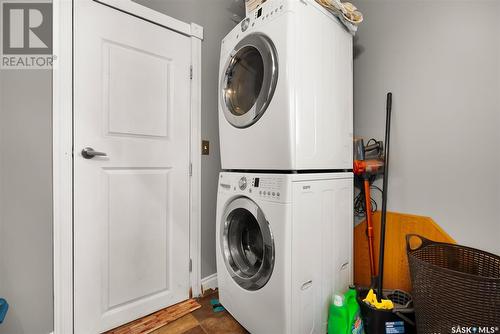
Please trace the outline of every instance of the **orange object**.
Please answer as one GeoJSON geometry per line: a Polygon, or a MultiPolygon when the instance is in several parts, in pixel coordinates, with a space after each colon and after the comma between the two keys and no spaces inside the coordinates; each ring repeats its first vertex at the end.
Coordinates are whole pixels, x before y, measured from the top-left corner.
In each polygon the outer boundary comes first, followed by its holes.
{"type": "Polygon", "coordinates": [[[369,179],[365,177],[364,184],[365,201],[366,215],[366,222],[367,230],[368,246],[370,266],[370,273],[372,279],[376,276],[375,262],[374,253],[374,241],[373,243],[374,236],[373,229],[373,225],[371,217],[372,216],[371,201],[371,195],[369,179]]]}
{"type": "Polygon", "coordinates": [[[371,160],[355,160],[353,166],[353,168],[354,174],[358,175],[371,174],[371,175],[378,174],[383,172],[384,162],[385,161],[377,159],[373,159],[371,160]]]}
{"type": "Polygon", "coordinates": [[[371,202],[371,189],[369,180],[369,176],[377,174],[382,172],[384,164],[384,160],[375,159],[371,160],[354,160],[353,168],[354,174],[364,177],[365,210],[366,214],[366,220],[367,224],[366,232],[368,240],[368,248],[370,267],[370,274],[372,279],[376,277],[376,270],[374,250],[374,242],[373,244],[374,236],[373,227],[371,217],[372,213],[371,202]]]}
{"type": "MultiPolygon", "coordinates": [[[[384,289],[399,289],[405,291],[411,291],[411,284],[406,253],[406,240],[405,238],[407,234],[418,234],[432,240],[451,243],[456,243],[432,218],[413,215],[387,212],[386,234],[384,272],[384,289]]],[[[362,222],[354,228],[354,281],[356,285],[367,287],[371,286],[370,258],[367,240],[367,221],[362,222]]],[[[381,212],[375,212],[372,217],[374,239],[375,259],[375,266],[378,267],[378,252],[380,241],[380,228],[381,212]]]]}

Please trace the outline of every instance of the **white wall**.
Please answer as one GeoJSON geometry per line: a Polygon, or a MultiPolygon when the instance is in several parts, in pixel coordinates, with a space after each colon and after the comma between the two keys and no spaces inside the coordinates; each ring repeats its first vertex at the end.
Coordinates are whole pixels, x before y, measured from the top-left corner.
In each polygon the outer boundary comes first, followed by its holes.
{"type": "Polygon", "coordinates": [[[202,156],[202,243],[201,247],[202,261],[201,276],[206,277],[216,272],[215,233],[217,182],[220,169],[219,137],[218,132],[218,72],[221,39],[237,24],[231,20],[235,12],[244,18],[244,9],[242,0],[134,0],[136,2],[170,16],[189,23],[194,22],[204,27],[204,39],[202,45],[202,138],[210,141],[210,156],[202,156]]]}
{"type": "Polygon", "coordinates": [[[51,72],[36,70],[0,70],[0,224],[0,295],[8,300],[10,307],[5,321],[0,327],[0,334],[40,334],[50,333],[53,327],[52,246],[52,173],[51,83],[51,72]]]}
{"type": "Polygon", "coordinates": [[[460,243],[500,254],[500,179],[497,171],[500,161],[500,0],[442,1],[386,1],[360,0],[355,2],[365,15],[365,20],[359,31],[356,43],[357,57],[355,61],[355,131],[357,136],[383,138],[385,122],[385,95],[389,90],[394,93],[389,204],[389,210],[431,216],[460,243]]]}

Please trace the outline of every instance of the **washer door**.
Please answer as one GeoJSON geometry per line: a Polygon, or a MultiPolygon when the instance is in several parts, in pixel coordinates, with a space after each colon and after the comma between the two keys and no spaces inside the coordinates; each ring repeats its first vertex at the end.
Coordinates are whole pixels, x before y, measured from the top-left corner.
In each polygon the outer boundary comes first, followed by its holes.
{"type": "Polygon", "coordinates": [[[220,237],[223,257],[227,269],[236,283],[243,288],[247,290],[254,291],[262,288],[267,283],[271,276],[274,265],[274,243],[273,236],[268,223],[262,211],[255,202],[245,197],[241,197],[232,201],[227,207],[223,217],[220,237]]]}
{"type": "Polygon", "coordinates": [[[238,128],[246,128],[257,122],[267,109],[276,89],[278,77],[278,62],[276,50],[271,40],[265,35],[258,33],[254,33],[249,35],[240,41],[231,53],[225,67],[220,89],[221,95],[221,104],[226,118],[229,123],[238,128]]]}

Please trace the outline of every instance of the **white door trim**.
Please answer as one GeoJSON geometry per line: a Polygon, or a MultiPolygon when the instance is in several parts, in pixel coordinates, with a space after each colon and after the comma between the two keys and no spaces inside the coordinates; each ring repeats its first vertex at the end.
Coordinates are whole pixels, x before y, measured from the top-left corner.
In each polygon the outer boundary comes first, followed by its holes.
{"type": "Polygon", "coordinates": [[[53,0],[53,53],[57,56],[53,69],[53,220],[53,248],[54,312],[54,333],[73,333],[73,191],[72,126],[73,122],[72,111],[73,98],[72,77],[72,0],[53,0]]]}
{"type": "MultiPolygon", "coordinates": [[[[190,239],[191,279],[192,295],[197,296],[201,295],[201,201],[201,39],[195,37],[191,37],[192,52],[191,53],[192,58],[191,63],[192,67],[191,94],[191,175],[190,198],[190,239]]],[[[192,26],[197,26],[193,23],[192,26]]]]}
{"type": "MultiPolygon", "coordinates": [[[[54,309],[54,334],[64,334],[73,333],[73,156],[73,7],[72,0],[53,0],[53,51],[56,58],[53,71],[53,218],[54,309]]],[[[192,53],[191,108],[191,154],[192,173],[190,189],[190,256],[192,263],[191,279],[192,293],[195,297],[201,294],[201,245],[201,106],[201,42],[203,38],[203,28],[198,25],[185,23],[127,0],[102,0],[101,2],[164,27],[191,37],[192,53]]]]}
{"type": "Polygon", "coordinates": [[[203,39],[203,28],[195,24],[189,24],[168,16],[137,3],[130,0],[93,0],[122,11],[144,19],[156,24],[160,25],[166,28],[192,37],[196,37],[201,40],[203,39]]]}

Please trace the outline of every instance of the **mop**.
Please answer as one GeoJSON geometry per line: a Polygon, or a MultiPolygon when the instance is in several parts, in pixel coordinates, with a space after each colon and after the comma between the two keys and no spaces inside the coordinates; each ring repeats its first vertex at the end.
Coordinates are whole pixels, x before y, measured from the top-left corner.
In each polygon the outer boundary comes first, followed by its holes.
{"type": "MultiPolygon", "coordinates": [[[[383,282],[384,260],[385,244],[386,226],[387,204],[388,183],[389,167],[390,130],[391,123],[392,103],[392,93],[387,93],[387,105],[386,128],[385,141],[384,168],[383,188],[382,199],[382,208],[379,255],[379,261],[378,276],[376,276],[376,286],[377,290],[376,295],[373,288],[374,283],[372,280],[372,287],[366,297],[363,301],[377,309],[381,309],[390,310],[394,308],[394,305],[392,301],[387,299],[382,299],[383,293],[383,282]]],[[[370,215],[369,206],[367,206],[367,222],[370,215]]]]}

